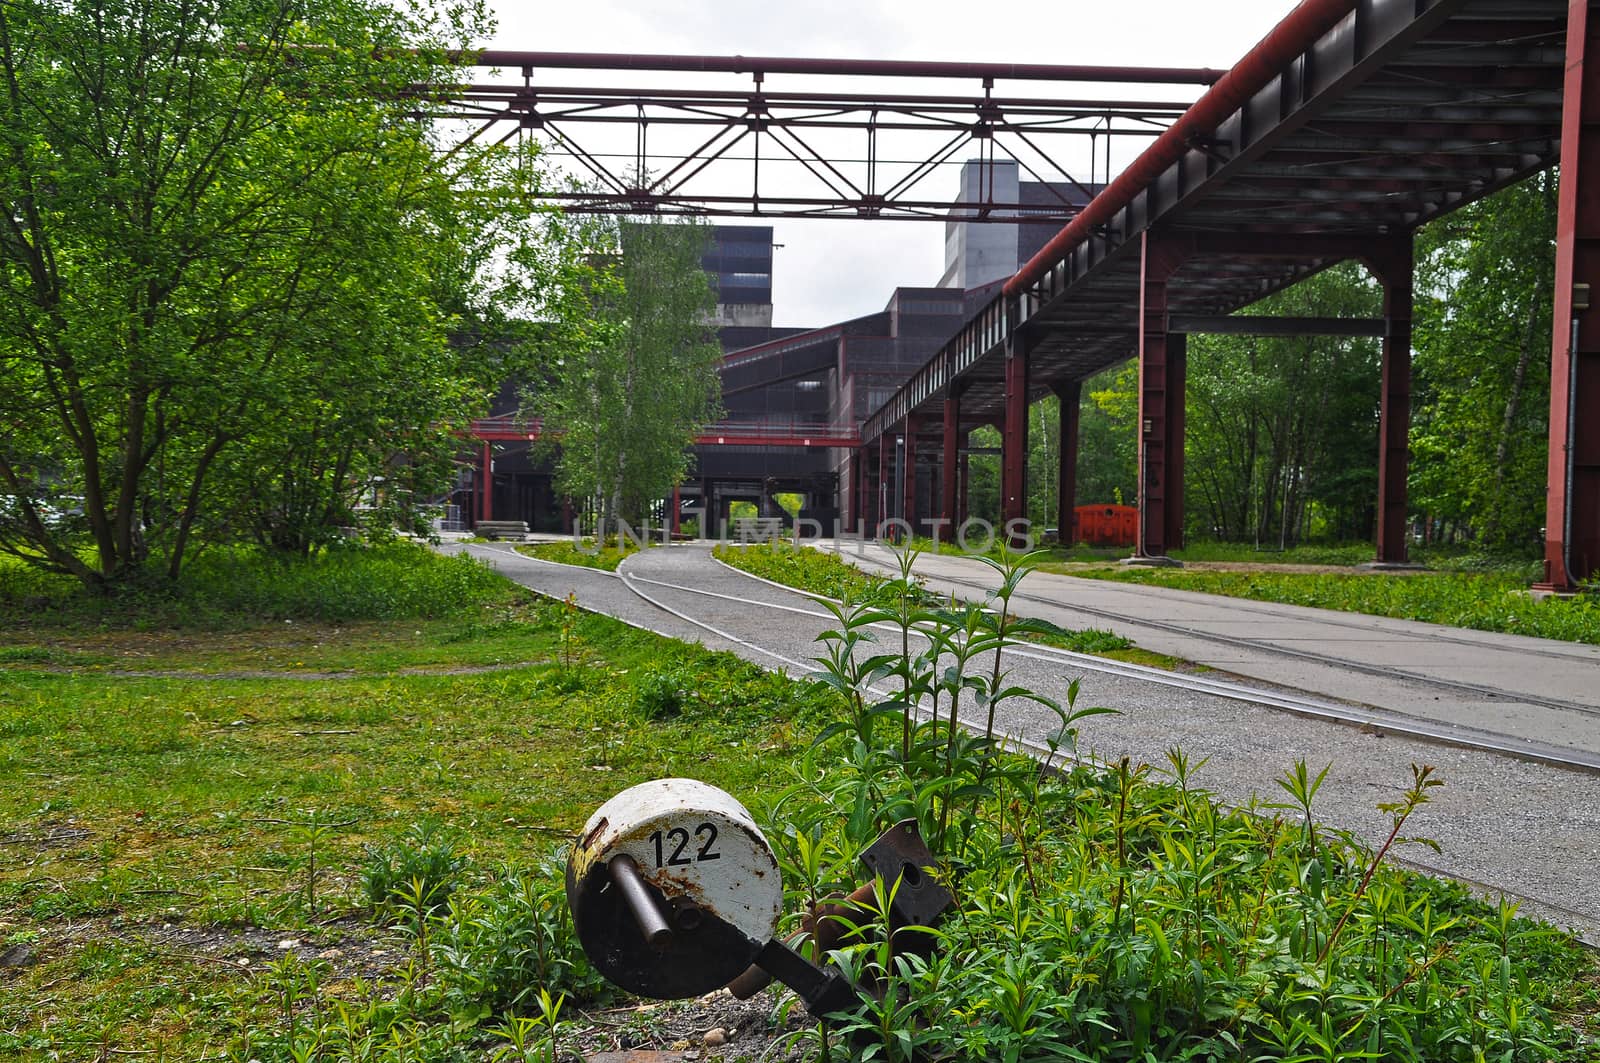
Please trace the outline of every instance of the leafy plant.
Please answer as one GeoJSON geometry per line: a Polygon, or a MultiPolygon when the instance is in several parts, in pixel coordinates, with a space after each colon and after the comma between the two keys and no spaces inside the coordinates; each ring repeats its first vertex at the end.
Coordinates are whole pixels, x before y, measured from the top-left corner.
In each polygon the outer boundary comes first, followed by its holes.
{"type": "Polygon", "coordinates": [[[408,826],[401,836],[382,845],[368,845],[365,850],[365,862],[360,871],[360,880],[368,903],[376,911],[391,910],[397,907],[409,908],[415,916],[435,913],[447,907],[457,886],[458,875],[466,865],[466,859],[458,854],[456,834],[430,820],[421,820],[408,826]]]}
{"type": "MultiPolygon", "coordinates": [[[[851,860],[876,833],[900,818],[915,816],[959,905],[934,932],[940,945],[929,957],[896,948],[883,905],[866,905],[832,959],[858,988],[860,1002],[841,1023],[854,1059],[1154,1059],[1435,1060],[1552,1059],[1574,1043],[1551,1013],[1549,992],[1516,972],[1551,941],[1547,930],[1484,908],[1457,888],[1398,872],[1387,861],[1411,821],[1440,783],[1431,768],[1418,766],[1397,799],[1381,803],[1391,828],[1375,850],[1315,820],[1315,801],[1331,772],[1294,764],[1277,782],[1289,801],[1225,812],[1196,781],[1202,766],[1176,747],[1166,754],[1171,782],[1127,758],[1104,771],[1066,761],[1054,772],[1004,750],[1003,705],[1012,698],[1050,703],[1005,682],[1005,648],[1024,627],[1007,605],[1036,558],[994,558],[1000,587],[985,608],[928,605],[911,579],[909,562],[861,602],[825,603],[836,623],[822,637],[822,684],[843,698],[844,713],[822,731],[769,811],[796,909],[807,910],[853,888],[851,860]],[[1300,822],[1267,817],[1292,808],[1300,822]]],[[[1083,716],[1075,686],[1058,712],[1061,746],[1072,753],[1074,723],[1083,716]]],[[[879,882],[877,898],[903,886],[879,882]]]]}
{"type": "Polygon", "coordinates": [[[506,868],[483,890],[452,897],[447,911],[437,918],[430,944],[444,1003],[457,1023],[480,1021],[493,1014],[539,1008],[552,1035],[559,1001],[590,1002],[608,995],[609,986],[590,965],[576,937],[564,894],[562,862],[552,854],[530,868],[506,868]]]}

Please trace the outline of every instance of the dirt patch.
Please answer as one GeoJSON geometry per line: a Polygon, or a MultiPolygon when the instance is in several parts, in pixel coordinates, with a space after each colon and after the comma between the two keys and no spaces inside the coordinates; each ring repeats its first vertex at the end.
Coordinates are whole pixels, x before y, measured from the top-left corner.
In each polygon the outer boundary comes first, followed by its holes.
{"type": "Polygon", "coordinates": [[[383,930],[352,920],[305,932],[286,932],[257,927],[230,927],[169,923],[120,928],[113,933],[121,939],[170,952],[177,957],[203,963],[218,963],[246,973],[256,972],[291,955],[304,962],[321,962],[329,967],[324,982],[335,983],[359,977],[370,981],[401,968],[409,957],[405,941],[383,930]]]}
{"type": "Polygon", "coordinates": [[[41,851],[71,846],[91,836],[91,830],[77,825],[75,821],[41,823],[35,827],[0,836],[0,846],[10,846],[41,851]]]}
{"type": "Polygon", "coordinates": [[[747,1001],[736,1000],[724,990],[689,1001],[651,1002],[572,1015],[577,1028],[566,1048],[577,1047],[583,1058],[606,1058],[606,1053],[637,1053],[636,1060],[747,1061],[766,1063],[790,1063],[814,1054],[815,1043],[801,1034],[815,1023],[798,1004],[780,1009],[780,994],[771,988],[747,1001]]]}

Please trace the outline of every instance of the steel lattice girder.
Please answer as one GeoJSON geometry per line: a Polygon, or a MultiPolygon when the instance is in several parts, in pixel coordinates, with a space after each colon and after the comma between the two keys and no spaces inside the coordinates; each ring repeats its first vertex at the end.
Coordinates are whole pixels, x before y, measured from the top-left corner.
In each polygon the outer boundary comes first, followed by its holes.
{"type": "Polygon", "coordinates": [[[475,63],[521,68],[522,83],[413,87],[418,116],[464,130],[458,145],[494,136],[498,143],[532,135],[546,154],[569,158],[589,182],[583,189],[551,188],[539,194],[577,213],[631,212],[723,216],[879,218],[946,221],[954,210],[972,222],[1065,221],[1088,199],[1112,165],[1111,143],[1129,140],[1137,149],[1164,130],[1188,105],[1181,101],[994,95],[996,78],[1203,85],[1217,79],[1217,71],[1161,68],[1057,67],[981,64],[484,52],[475,63]],[[928,177],[976,150],[985,159],[1015,159],[1027,180],[1058,186],[1044,203],[989,197],[962,202],[929,188],[928,177]],[[693,71],[702,76],[744,71],[754,78],[749,88],[653,89],[536,85],[536,69],[693,71]],[[764,78],[775,73],[961,78],[978,82],[978,91],[965,94],[769,90],[764,78]]]}

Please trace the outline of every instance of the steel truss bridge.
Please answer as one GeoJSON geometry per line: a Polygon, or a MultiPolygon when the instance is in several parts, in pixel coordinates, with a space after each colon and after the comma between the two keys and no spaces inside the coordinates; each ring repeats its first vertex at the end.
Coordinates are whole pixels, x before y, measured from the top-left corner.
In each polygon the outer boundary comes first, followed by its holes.
{"type": "Polygon", "coordinates": [[[1201,86],[1215,82],[1222,73],[1204,69],[568,53],[488,50],[471,57],[477,69],[517,72],[515,83],[486,78],[455,86],[415,86],[419,117],[449,121],[463,132],[457,144],[536,137],[544,154],[564,160],[584,178],[582,186],[545,188],[538,193],[573,212],[945,220],[955,210],[971,222],[1066,221],[1112,169],[1114,143],[1142,146],[1179,118],[1188,100],[1061,98],[1061,84],[1201,86]],[[990,188],[976,200],[953,200],[928,179],[942,168],[968,158],[1015,159],[1029,180],[1064,186],[1049,203],[1025,203],[998,198],[990,188]],[[597,70],[713,79],[707,87],[614,88],[565,85],[547,80],[556,72],[597,70]],[[818,76],[859,78],[867,88],[848,92],[802,87],[818,76]],[[1052,86],[1051,94],[995,93],[999,81],[1052,86]],[[906,90],[932,82],[957,86],[942,92],[906,90]],[[801,87],[775,88],[768,78],[803,83],[801,87]]]}
{"type": "MultiPolygon", "coordinates": [[[[1600,0],[1305,0],[1225,75],[1189,72],[1211,87],[1150,141],[1060,232],[866,422],[846,464],[845,523],[876,527],[892,516],[916,525],[966,517],[958,479],[967,432],[980,423],[1002,427],[1002,510],[1006,520],[1024,516],[1029,402],[1051,392],[1063,399],[1059,479],[1060,528],[1071,528],[1079,388],[1086,377],[1133,357],[1139,363],[1139,555],[1158,560],[1182,543],[1186,336],[1206,332],[1334,333],[1382,336],[1377,562],[1405,563],[1414,231],[1421,225],[1552,165],[1560,164],[1544,588],[1568,591],[1600,575],[1600,312],[1589,295],[1600,273],[1600,0]],[[1372,320],[1239,319],[1231,313],[1340,261],[1362,261],[1384,288],[1383,315],[1372,320]],[[930,470],[938,490],[919,513],[916,469],[930,470]]],[[[756,195],[694,203],[680,178],[696,162],[640,189],[621,184],[579,207],[765,214],[773,204],[756,195]]],[[[888,209],[889,187],[853,184],[831,205],[793,202],[785,210],[867,217],[942,215],[956,204],[888,209]]],[[[462,94],[460,101],[504,113],[483,115],[537,129],[547,112],[462,94]]],[[[724,136],[751,137],[772,112],[756,80],[742,126],[726,124],[724,136]]],[[[1120,119],[1158,123],[1168,116],[1129,112],[1120,119]]],[[[983,204],[993,220],[1008,220],[1004,204],[983,204]]],[[[826,172],[826,158],[817,150],[809,162],[826,172]]]]}

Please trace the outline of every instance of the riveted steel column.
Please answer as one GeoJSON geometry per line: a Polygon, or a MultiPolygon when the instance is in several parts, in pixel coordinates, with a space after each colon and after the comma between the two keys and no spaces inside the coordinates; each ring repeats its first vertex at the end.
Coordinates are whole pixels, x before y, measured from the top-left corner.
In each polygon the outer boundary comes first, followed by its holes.
{"type": "Polygon", "coordinates": [[[1384,288],[1383,312],[1386,325],[1382,354],[1379,436],[1377,560],[1380,564],[1404,564],[1407,559],[1407,485],[1411,381],[1411,351],[1414,256],[1410,233],[1393,239],[1362,258],[1384,288]]]}
{"type": "Polygon", "coordinates": [[[847,505],[846,528],[863,527],[865,523],[864,508],[864,480],[862,467],[865,448],[857,447],[847,451],[848,474],[846,479],[847,489],[847,505]]]}
{"type": "Polygon", "coordinates": [[[484,441],[481,448],[480,469],[480,522],[487,522],[492,520],[492,493],[493,487],[491,445],[488,441],[484,441]]]}
{"type": "Polygon", "coordinates": [[[1600,573],[1600,310],[1594,303],[1593,289],[1600,286],[1600,145],[1600,19],[1588,0],[1570,0],[1569,5],[1558,202],[1549,446],[1544,589],[1569,591],[1600,573]],[[1586,61],[1592,52],[1597,62],[1592,66],[1586,61]]]}
{"type": "Polygon", "coordinates": [[[1167,339],[1167,403],[1166,412],[1168,439],[1165,474],[1168,489],[1165,508],[1165,542],[1168,550],[1182,549],[1184,542],[1185,508],[1186,387],[1187,365],[1187,334],[1170,332],[1167,339]]]}
{"type": "Polygon", "coordinates": [[[1068,381],[1054,385],[1052,389],[1059,402],[1059,423],[1057,485],[1057,538],[1061,544],[1071,546],[1076,540],[1075,507],[1076,473],[1080,428],[1081,381],[1068,381]]]}
{"type": "Polygon", "coordinates": [[[903,474],[901,486],[902,494],[900,515],[914,534],[917,528],[916,497],[917,476],[916,471],[917,436],[921,426],[920,418],[915,415],[907,415],[904,424],[903,474]]]}
{"type": "Polygon", "coordinates": [[[892,432],[886,432],[878,440],[878,479],[873,526],[873,538],[877,537],[889,515],[888,510],[890,498],[890,455],[894,445],[892,432]]]}
{"type": "Polygon", "coordinates": [[[941,476],[941,500],[940,515],[948,524],[945,534],[950,534],[958,520],[957,511],[957,472],[959,463],[960,425],[960,396],[956,386],[952,384],[943,405],[941,476]]]}
{"type": "Polygon", "coordinates": [[[1147,231],[1141,235],[1141,274],[1139,328],[1139,519],[1135,554],[1142,557],[1162,557],[1181,543],[1183,478],[1184,339],[1167,334],[1168,281],[1191,252],[1189,243],[1164,239],[1147,231]]]}
{"type": "MultiPolygon", "coordinates": [[[[970,480],[970,455],[961,452],[959,459],[957,494],[957,515],[956,519],[958,528],[968,520],[970,516],[968,501],[968,488],[970,480]]],[[[967,434],[961,434],[961,443],[965,443],[970,436],[967,434]]]]}
{"type": "Polygon", "coordinates": [[[1004,366],[1004,418],[1002,430],[1001,517],[1003,526],[1015,520],[1025,520],[1027,515],[1026,482],[1026,465],[1028,426],[1028,393],[1029,361],[1028,340],[1014,327],[1007,336],[1004,366]]]}

